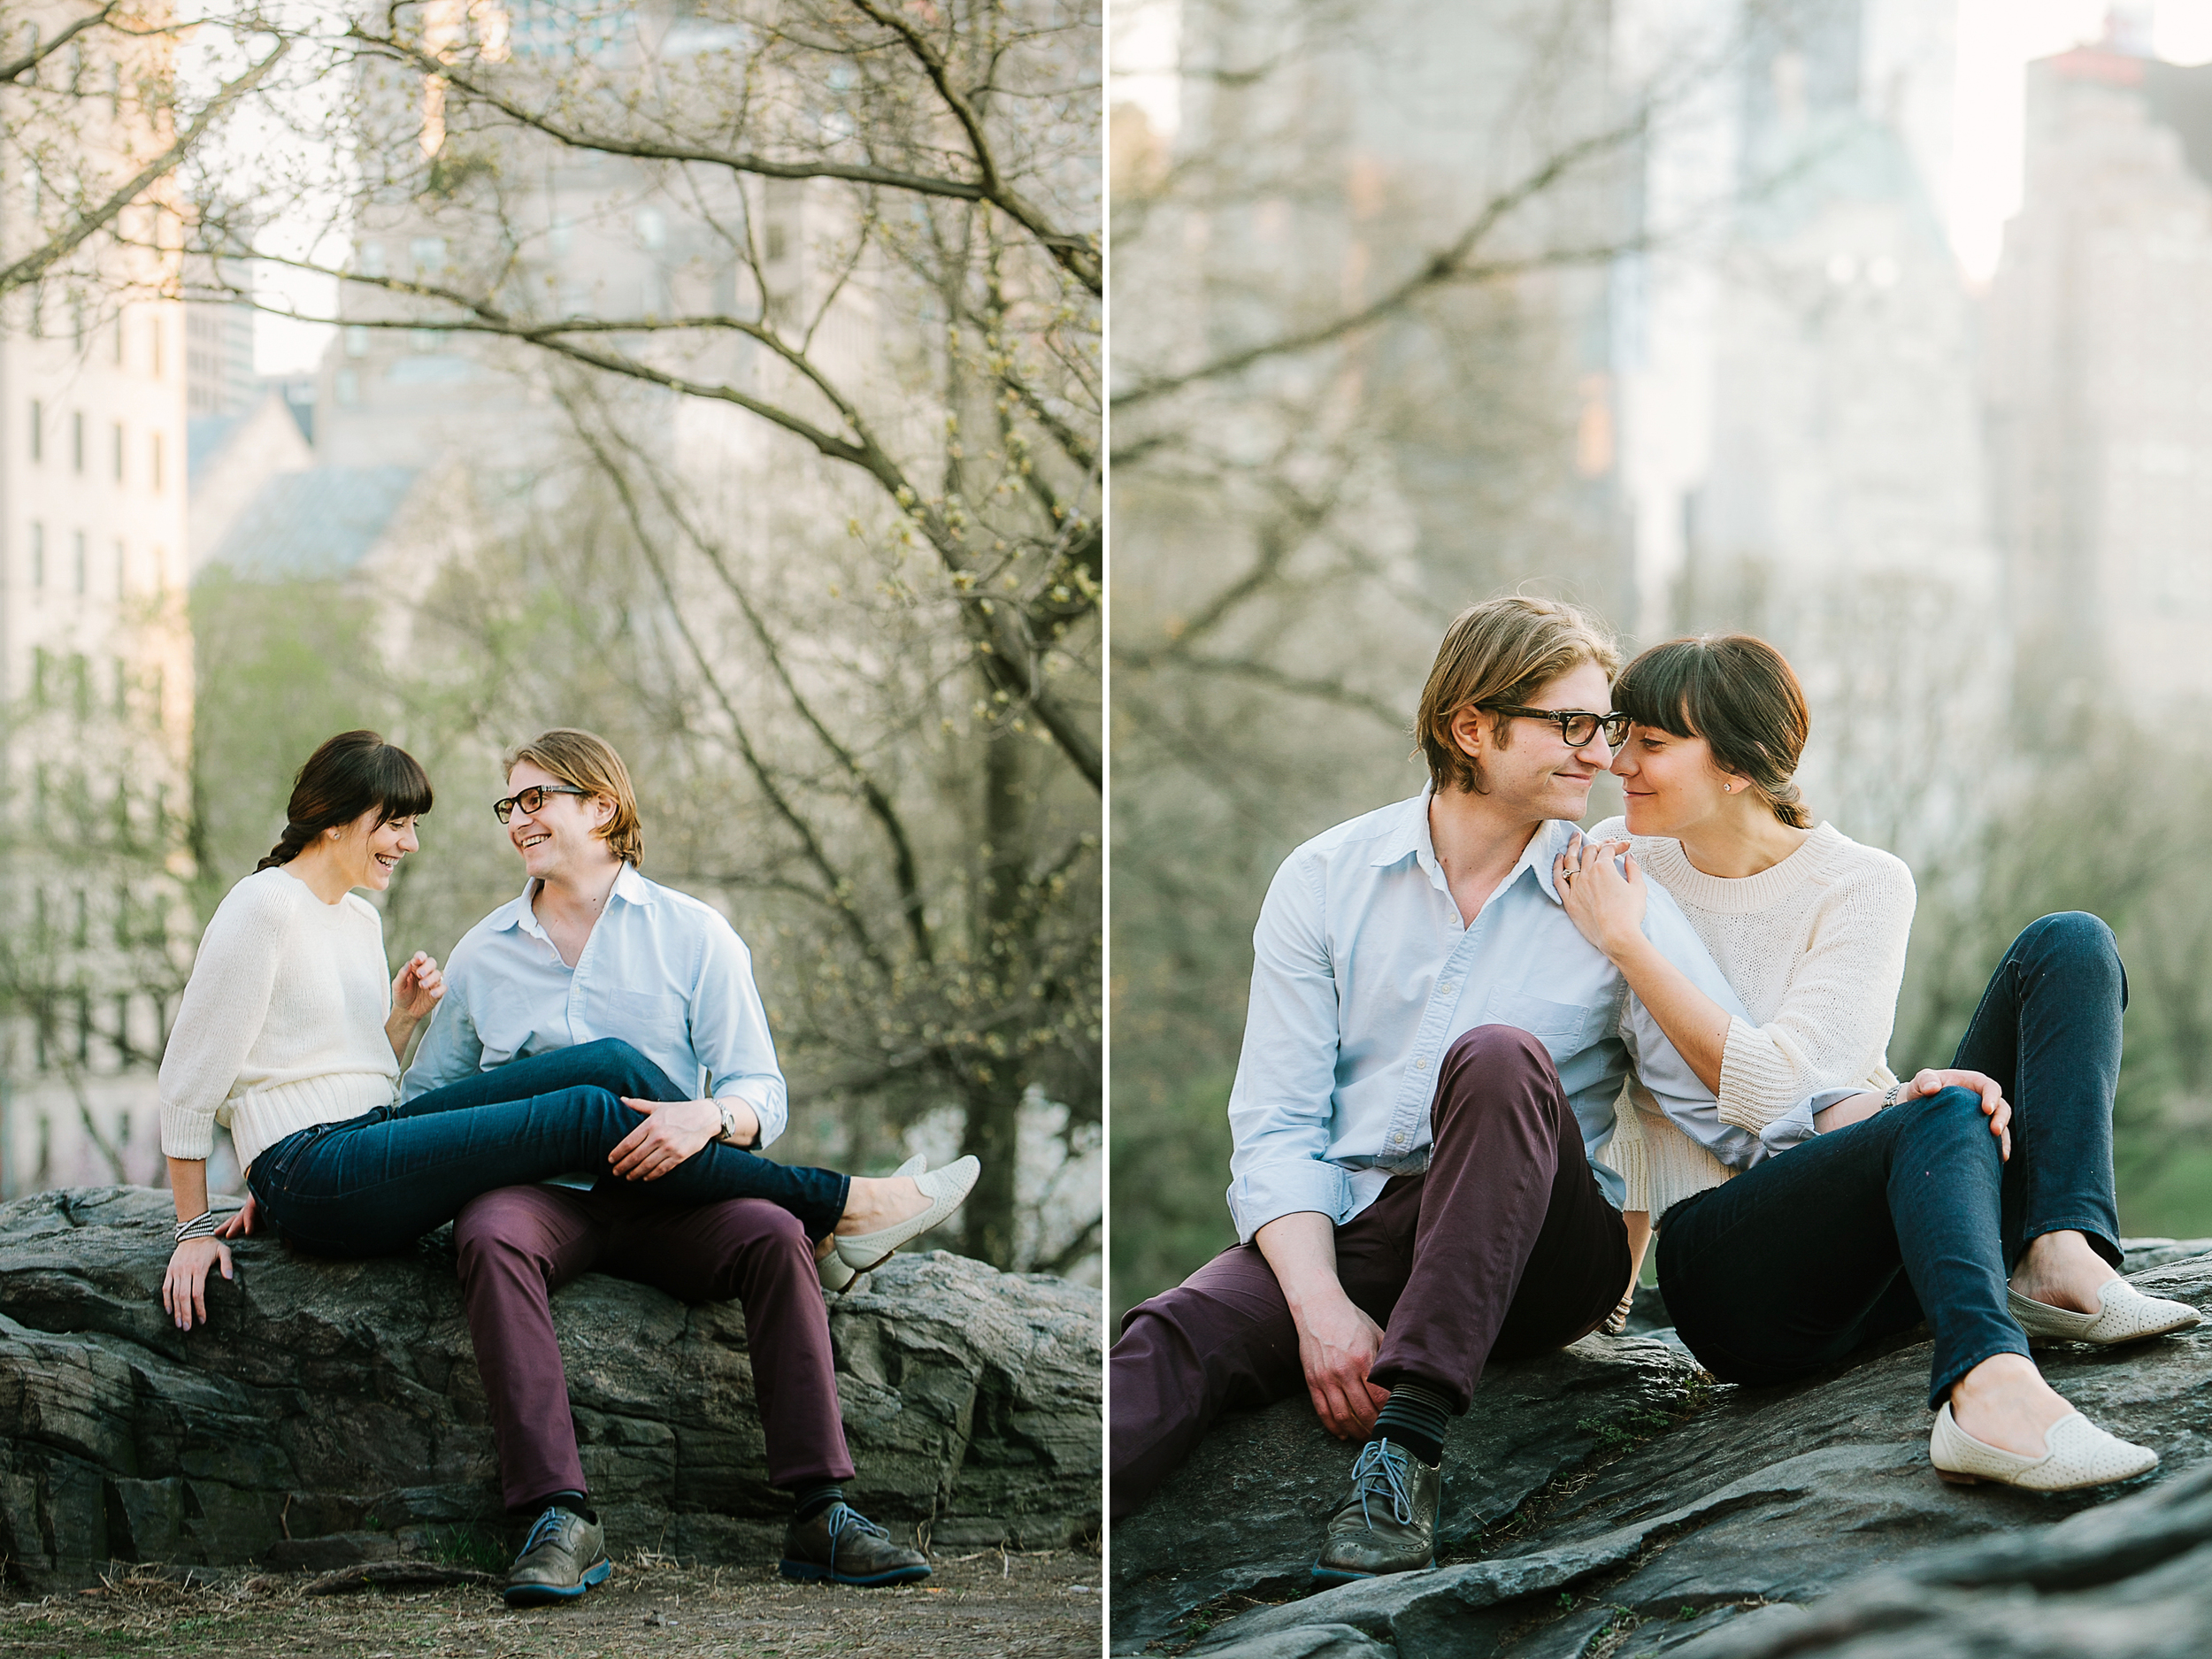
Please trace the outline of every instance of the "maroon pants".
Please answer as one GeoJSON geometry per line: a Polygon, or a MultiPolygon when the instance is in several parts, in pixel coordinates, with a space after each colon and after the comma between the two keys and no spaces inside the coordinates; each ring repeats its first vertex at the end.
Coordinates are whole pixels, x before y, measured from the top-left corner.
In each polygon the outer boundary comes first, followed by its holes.
{"type": "MultiPolygon", "coordinates": [[[[1432,1109],[1432,1151],[1426,1172],[1394,1178],[1373,1204],[1335,1231],[1338,1275],[1349,1298],[1386,1330],[1371,1378],[1384,1387],[1411,1378],[1441,1389],[1462,1413],[1488,1359],[1521,1357],[1561,1348],[1595,1330],[1621,1299],[1631,1267],[1624,1225],[1590,1173],[1577,1122],[1547,1051],[1518,1027],[1489,1025],[1467,1033],[1448,1051],[1432,1109]]],[[[1225,1250],[1184,1283],[1130,1310],[1110,1358],[1111,1506],[1116,1519],[1133,1513],[1187,1455],[1223,1409],[1260,1408],[1305,1388],[1296,1330],[1275,1276],[1256,1244],[1225,1250]]]]}
{"type": "Polygon", "coordinates": [[[671,1207],[647,1192],[527,1186],[498,1189],[471,1201],[454,1224],[461,1283],[501,1463],[504,1502],[511,1510],[526,1511],[552,1492],[586,1490],[549,1301],[553,1291],[594,1268],[650,1285],[686,1302],[738,1300],[742,1305],[772,1484],[784,1487],[852,1477],[834,1380],[826,1313],[810,1242],[794,1214],[764,1199],[735,1199],[695,1207],[671,1207]]]}

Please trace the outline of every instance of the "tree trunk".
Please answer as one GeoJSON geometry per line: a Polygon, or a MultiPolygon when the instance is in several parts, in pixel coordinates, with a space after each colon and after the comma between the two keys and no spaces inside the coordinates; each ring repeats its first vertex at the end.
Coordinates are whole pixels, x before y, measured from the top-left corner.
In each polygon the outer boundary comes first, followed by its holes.
{"type": "MultiPolygon", "coordinates": [[[[1012,1266],[1016,1245],[1018,1129],[1024,1080],[1012,1063],[986,1054],[972,1056],[964,1080],[965,1111],[962,1152],[977,1156],[982,1165],[981,1176],[965,1208],[964,1253],[1002,1268],[1012,1266]]],[[[994,733],[985,750],[980,886],[975,906],[976,956],[997,982],[1001,998],[1018,994],[1007,972],[1017,956],[1023,864],[1021,844],[1025,816],[1017,737],[1003,728],[994,733]]]]}

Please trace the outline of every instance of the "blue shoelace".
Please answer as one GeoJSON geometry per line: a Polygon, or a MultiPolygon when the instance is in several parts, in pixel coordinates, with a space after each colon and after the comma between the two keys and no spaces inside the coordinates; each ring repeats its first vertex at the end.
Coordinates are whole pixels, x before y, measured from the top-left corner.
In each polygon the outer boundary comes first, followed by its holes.
{"type": "Polygon", "coordinates": [[[560,1527],[560,1519],[565,1511],[554,1505],[544,1511],[534,1524],[524,1544],[521,1554],[526,1555],[544,1542],[556,1541],[560,1527]]]}
{"type": "Polygon", "coordinates": [[[887,1540],[889,1535],[887,1530],[841,1502],[832,1505],[824,1518],[830,1543],[830,1566],[834,1569],[838,1546],[843,1536],[852,1533],[887,1540]]]}
{"type": "Polygon", "coordinates": [[[1374,1525],[1367,1505],[1371,1496],[1386,1495],[1391,1499],[1392,1516],[1398,1525],[1410,1525],[1414,1519],[1414,1502],[1407,1480],[1409,1453],[1385,1440],[1370,1442],[1363,1448],[1353,1472],[1355,1495],[1359,1499],[1363,1523],[1374,1525]]]}

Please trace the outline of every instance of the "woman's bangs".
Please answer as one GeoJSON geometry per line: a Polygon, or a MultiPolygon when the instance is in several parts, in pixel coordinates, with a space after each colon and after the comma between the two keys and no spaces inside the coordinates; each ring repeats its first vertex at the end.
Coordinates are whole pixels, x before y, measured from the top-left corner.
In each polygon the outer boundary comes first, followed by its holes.
{"type": "Polygon", "coordinates": [[[1708,657],[1699,641],[1683,640],[1653,647],[1632,660],[1612,687],[1615,710],[1626,713],[1634,723],[1656,728],[1681,739],[1700,735],[1696,716],[1702,699],[1708,657]]]}
{"type": "Polygon", "coordinates": [[[387,744],[376,758],[378,795],[383,803],[380,824],[426,814],[433,808],[433,790],[426,772],[413,757],[397,746],[387,744]]]}

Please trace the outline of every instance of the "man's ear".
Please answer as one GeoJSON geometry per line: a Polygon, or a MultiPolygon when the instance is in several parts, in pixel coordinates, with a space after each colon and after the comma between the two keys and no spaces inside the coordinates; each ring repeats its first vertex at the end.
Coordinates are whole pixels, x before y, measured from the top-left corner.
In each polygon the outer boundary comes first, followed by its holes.
{"type": "Polygon", "coordinates": [[[611,796],[601,795],[592,796],[587,803],[594,817],[593,827],[595,831],[603,830],[610,824],[616,811],[616,803],[611,796]]]}
{"type": "Polygon", "coordinates": [[[1451,715],[1448,728],[1453,745],[1462,753],[1479,761],[1489,747],[1494,747],[1493,717],[1475,705],[1468,703],[1451,715]]]}

